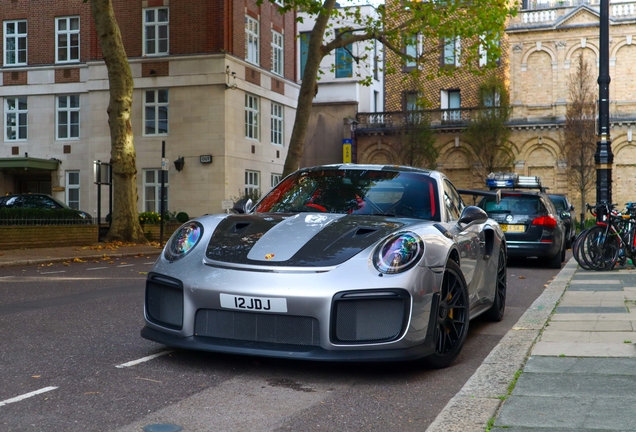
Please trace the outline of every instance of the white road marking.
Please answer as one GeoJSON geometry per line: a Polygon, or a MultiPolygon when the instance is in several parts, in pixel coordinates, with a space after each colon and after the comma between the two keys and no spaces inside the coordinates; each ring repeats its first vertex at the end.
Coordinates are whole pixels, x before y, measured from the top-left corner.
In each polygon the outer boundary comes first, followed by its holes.
{"type": "Polygon", "coordinates": [[[96,270],[105,269],[109,267],[98,267],[96,268],[88,268],[85,270],[89,271],[92,270],[96,270]]]}
{"type": "Polygon", "coordinates": [[[14,275],[11,275],[7,276],[1,276],[0,279],[12,278],[16,276],[14,275]]]}
{"type": "Polygon", "coordinates": [[[134,266],[134,264],[126,264],[122,265],[118,265],[117,267],[119,268],[123,267],[127,267],[134,266]]]}
{"type": "Polygon", "coordinates": [[[59,387],[47,387],[28,393],[9,399],[3,400],[5,401],[0,401],[0,407],[4,406],[11,403],[18,402],[31,397],[50,391],[57,389],[59,387]]]}
{"type": "Polygon", "coordinates": [[[64,273],[67,271],[52,271],[50,272],[40,272],[40,274],[51,274],[60,273],[64,273]]]}
{"type": "Polygon", "coordinates": [[[146,265],[152,265],[156,263],[154,262],[147,262],[142,264],[146,265]]]}
{"type": "Polygon", "coordinates": [[[122,368],[134,366],[141,363],[149,361],[158,357],[166,355],[171,353],[174,351],[164,351],[159,353],[145,357],[115,366],[117,368],[122,368]]]}

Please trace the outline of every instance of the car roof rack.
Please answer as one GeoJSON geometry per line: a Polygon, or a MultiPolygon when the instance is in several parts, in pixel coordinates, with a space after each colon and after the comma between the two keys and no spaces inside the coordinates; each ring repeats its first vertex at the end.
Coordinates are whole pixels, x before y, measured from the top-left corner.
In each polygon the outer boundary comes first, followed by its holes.
{"type": "Polygon", "coordinates": [[[492,172],[486,178],[486,184],[491,190],[500,188],[521,189],[538,189],[542,192],[545,192],[546,188],[541,185],[541,180],[539,176],[521,176],[516,173],[510,172],[492,172]]]}

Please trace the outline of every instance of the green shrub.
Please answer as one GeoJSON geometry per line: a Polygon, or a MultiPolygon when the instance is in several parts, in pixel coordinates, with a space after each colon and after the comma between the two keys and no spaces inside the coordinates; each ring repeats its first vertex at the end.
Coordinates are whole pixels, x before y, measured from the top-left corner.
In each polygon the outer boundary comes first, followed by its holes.
{"type": "Polygon", "coordinates": [[[0,225],[31,225],[80,224],[91,223],[91,221],[83,218],[79,215],[77,211],[70,209],[47,209],[25,208],[0,208],[0,225]]]}
{"type": "Polygon", "coordinates": [[[185,223],[186,222],[190,219],[188,214],[184,212],[180,212],[176,214],[176,220],[181,223],[185,223]]]}
{"type": "Polygon", "coordinates": [[[160,222],[161,218],[159,213],[155,212],[142,212],[140,213],[139,214],[139,220],[140,224],[157,224],[160,222]]]}

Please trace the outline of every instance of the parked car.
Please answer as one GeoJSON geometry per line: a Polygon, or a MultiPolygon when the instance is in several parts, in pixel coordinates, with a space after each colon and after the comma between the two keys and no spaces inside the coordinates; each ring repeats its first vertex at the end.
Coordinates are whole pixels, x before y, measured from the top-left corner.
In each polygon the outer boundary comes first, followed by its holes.
{"type": "Polygon", "coordinates": [[[92,216],[85,212],[78,210],[71,209],[69,206],[53,197],[46,194],[32,193],[34,194],[17,194],[0,197],[0,208],[21,208],[44,209],[64,209],[73,211],[80,218],[88,222],[92,222],[92,216]]]}
{"type": "Polygon", "coordinates": [[[499,222],[506,238],[508,257],[539,257],[551,268],[560,268],[565,258],[566,244],[565,227],[554,205],[541,185],[539,177],[531,176],[519,176],[514,173],[492,173],[485,182],[489,188],[500,191],[500,200],[486,196],[480,201],[479,206],[493,219],[499,222]]]}
{"type": "Polygon", "coordinates": [[[564,224],[565,229],[566,247],[567,249],[571,248],[576,236],[576,228],[572,218],[572,213],[576,208],[570,203],[566,195],[560,194],[549,194],[550,199],[554,205],[560,217],[564,224]]]}
{"type": "Polygon", "coordinates": [[[457,190],[442,173],[406,167],[344,164],[303,169],[289,175],[254,206],[247,199],[235,205],[236,214],[206,215],[183,224],[172,236],[147,276],[145,299],[145,326],[140,333],[144,338],[173,347],[249,355],[327,361],[382,361],[423,359],[433,367],[446,367],[455,360],[463,346],[470,320],[482,314],[494,321],[501,321],[506,306],[506,245],[501,227],[477,206],[466,206],[457,190]]]}

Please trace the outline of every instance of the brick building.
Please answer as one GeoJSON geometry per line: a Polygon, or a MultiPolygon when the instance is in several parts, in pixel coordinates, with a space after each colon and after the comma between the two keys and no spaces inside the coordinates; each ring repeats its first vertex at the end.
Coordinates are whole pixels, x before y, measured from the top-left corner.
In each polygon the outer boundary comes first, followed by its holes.
{"type": "MultiPolygon", "coordinates": [[[[523,2],[516,17],[510,19],[501,40],[503,52],[496,72],[508,83],[513,110],[509,125],[513,130],[511,138],[515,155],[514,169],[521,175],[540,175],[543,182],[553,192],[568,193],[579,210],[578,192],[568,181],[564,171],[565,161],[560,159],[559,147],[568,99],[568,83],[578,56],[583,55],[593,66],[593,75],[598,76],[599,36],[599,0],[540,0],[523,2]]],[[[439,149],[438,168],[446,172],[459,187],[475,187],[484,183],[473,174],[467,155],[471,150],[462,135],[476,105],[476,90],[481,78],[464,73],[459,65],[455,76],[412,84],[400,73],[386,77],[386,113],[360,113],[357,118],[360,123],[356,132],[359,162],[395,162],[395,154],[392,149],[395,138],[394,130],[402,121],[410,94],[418,90],[430,104],[432,124],[437,133],[437,144],[439,149]]],[[[636,199],[636,149],[632,137],[636,116],[636,85],[632,77],[636,56],[636,41],[632,42],[636,27],[636,1],[610,1],[610,114],[612,147],[615,157],[613,171],[613,201],[621,204],[636,199]]],[[[596,199],[593,185],[587,196],[589,203],[596,199]]],[[[437,61],[426,63],[426,67],[436,67],[437,61]]],[[[387,63],[396,60],[387,54],[387,63]]]]}
{"type": "MultiPolygon", "coordinates": [[[[280,178],[291,132],[299,86],[295,82],[296,70],[295,13],[281,15],[276,4],[265,2],[258,7],[255,0],[113,0],[115,14],[121,31],[134,80],[132,125],[135,138],[139,211],[158,211],[162,140],[166,142],[166,157],[169,161],[167,208],[171,211],[185,211],[191,216],[220,211],[222,202],[250,192],[264,193],[280,178]],[[179,172],[173,163],[180,157],[184,161],[179,172]]],[[[98,190],[94,183],[94,161],[108,162],[110,158],[110,138],[106,110],[109,100],[107,71],[103,61],[90,13],[90,6],[81,0],[0,0],[2,60],[0,79],[0,97],[3,102],[3,144],[0,150],[0,193],[37,192],[49,193],[75,207],[96,214],[98,190]]],[[[108,208],[107,198],[102,198],[101,208],[108,208]]]]}

